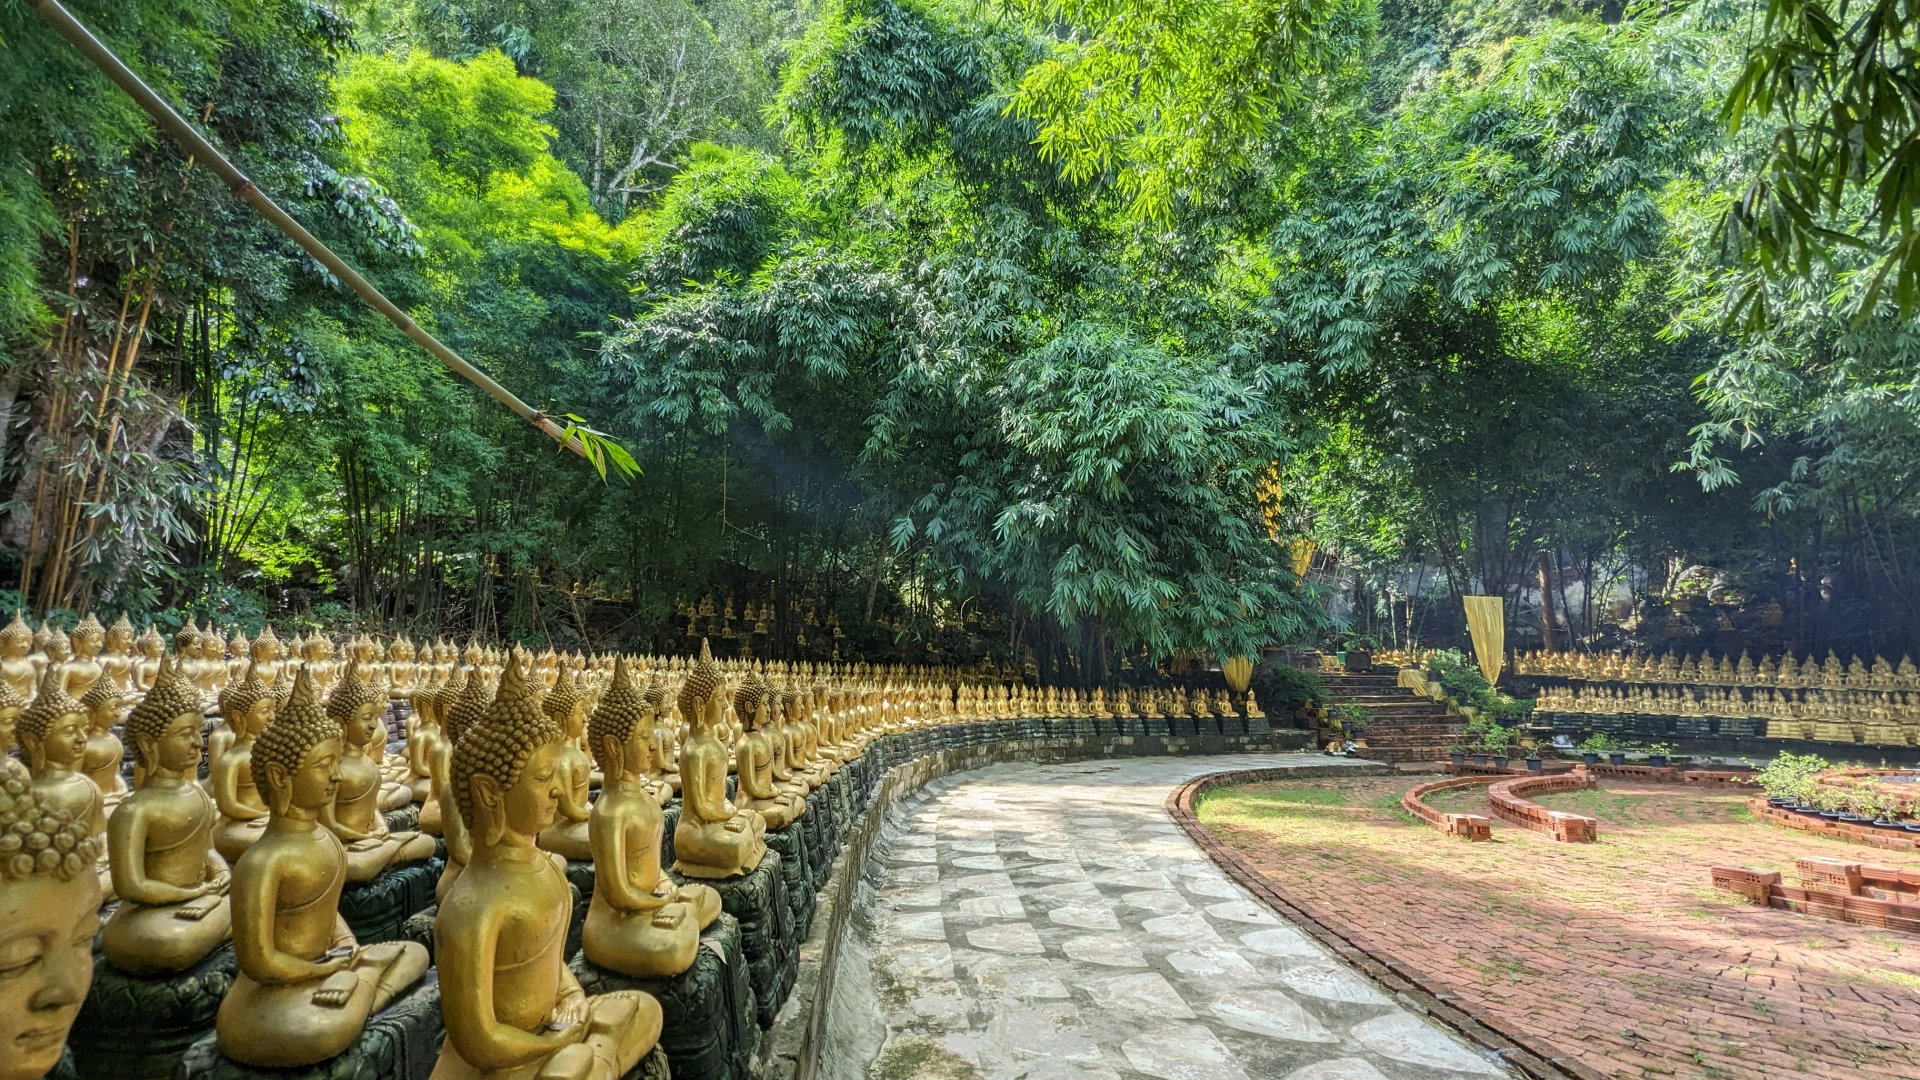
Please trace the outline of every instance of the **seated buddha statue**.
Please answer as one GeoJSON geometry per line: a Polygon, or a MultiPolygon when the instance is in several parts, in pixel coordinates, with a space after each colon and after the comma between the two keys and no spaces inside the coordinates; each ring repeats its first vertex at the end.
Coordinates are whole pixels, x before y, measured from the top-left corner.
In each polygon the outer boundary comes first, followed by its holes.
{"type": "Polygon", "coordinates": [[[692,966],[700,932],[712,923],[722,909],[719,894],[710,887],[694,883],[678,885],[661,872],[660,857],[665,822],[658,801],[645,789],[646,762],[651,755],[652,735],[644,721],[641,696],[631,688],[623,665],[616,668],[615,682],[593,714],[588,735],[606,780],[592,811],[591,828],[596,886],[583,927],[583,947],[589,962],[616,971],[641,977],[672,977],[692,966]]]}
{"type": "Polygon", "coordinates": [[[261,632],[250,645],[250,656],[261,682],[271,688],[279,678],[284,648],[269,624],[263,627],[261,632]]]}
{"type": "Polygon", "coordinates": [[[818,755],[817,730],[808,717],[806,694],[789,688],[782,696],[789,739],[789,768],[805,780],[810,788],[818,787],[829,779],[839,764],[818,755]]]}
{"type": "Polygon", "coordinates": [[[807,811],[805,784],[777,783],[774,778],[772,741],[765,730],[771,716],[771,692],[756,674],[749,674],[735,695],[735,711],[746,719],[746,730],[736,748],[739,801],[762,815],[768,829],[781,830],[807,811]]]}
{"type": "MultiPolygon", "coordinates": [[[[432,798],[432,755],[441,737],[439,706],[440,689],[435,687],[416,687],[409,695],[411,714],[408,721],[405,755],[409,771],[408,785],[413,795],[413,801],[421,806],[421,821],[424,829],[427,818],[427,807],[432,798]]],[[[434,808],[434,819],[438,819],[437,803],[434,808]]]]}
{"type": "Polygon", "coordinates": [[[711,730],[724,711],[721,678],[704,639],[700,661],[682,684],[677,705],[690,730],[681,751],[682,807],[674,838],[675,867],[683,876],[706,879],[724,879],[755,871],[765,853],[765,819],[754,809],[737,807],[726,798],[727,754],[711,730]]]}
{"type": "Polygon", "coordinates": [[[663,785],[669,793],[669,799],[679,797],[683,785],[679,770],[679,742],[677,726],[673,722],[673,710],[664,680],[657,671],[643,697],[646,709],[652,720],[653,728],[652,758],[648,776],[651,784],[663,785]]]}
{"type": "Polygon", "coordinates": [[[108,848],[115,892],[120,902],[101,933],[101,953],[113,967],[138,976],[180,972],[199,962],[229,937],[229,865],[212,845],[218,815],[214,801],[196,781],[202,755],[202,716],[196,690],[164,658],[152,687],[129,715],[124,728],[145,778],[116,810],[109,823],[108,848]]]}
{"type": "Polygon", "coordinates": [[[250,766],[271,810],[267,829],[234,866],[232,887],[233,933],[238,972],[218,1011],[215,1030],[220,1048],[232,1060],[259,1067],[286,1068],[314,1064],[339,1055],[359,1037],[368,1018],[424,975],[430,963],[426,948],[415,942],[388,942],[360,947],[337,910],[349,872],[349,855],[338,838],[319,821],[332,806],[344,751],[339,728],[322,710],[312,679],[302,670],[286,705],[255,741],[250,766]]]}
{"type": "Polygon", "coordinates": [[[27,705],[27,699],[16,692],[10,683],[0,680],[0,782],[10,777],[31,781],[31,776],[23,762],[11,755],[16,743],[18,721],[27,705]]]}
{"type": "Polygon", "coordinates": [[[498,695],[485,720],[462,733],[452,752],[450,786],[459,816],[471,825],[471,861],[441,902],[434,929],[446,1037],[433,1076],[437,1080],[618,1080],[633,1068],[659,1037],[663,1017],[657,1000],[632,990],[588,997],[566,964],[566,941],[573,903],[566,875],[536,844],[538,834],[552,823],[557,797],[561,732],[544,714],[516,655],[502,672],[498,695]]]}
{"type": "Polygon", "coordinates": [[[224,751],[210,763],[207,786],[222,817],[214,835],[214,847],[230,863],[237,860],[264,832],[270,813],[252,778],[251,757],[254,742],[272,720],[279,702],[258,678],[258,665],[254,663],[243,680],[231,685],[221,692],[221,710],[233,735],[224,751]]]}
{"type": "Polygon", "coordinates": [[[418,683],[419,667],[415,658],[415,648],[404,634],[395,638],[386,649],[386,675],[390,696],[396,699],[409,698],[418,683]]]}
{"type": "MultiPolygon", "coordinates": [[[[335,766],[337,777],[333,801],[319,812],[319,822],[342,842],[348,881],[369,882],[390,867],[429,859],[435,851],[434,839],[418,832],[391,832],[382,817],[383,776],[365,751],[369,741],[385,738],[385,730],[378,720],[386,705],[385,692],[358,677],[357,665],[350,661],[325,705],[325,715],[338,729],[339,754],[335,766]]],[[[293,708],[303,685],[314,685],[304,666],[286,708],[293,708]]],[[[410,791],[401,785],[399,792],[410,798],[410,791]]]]}
{"type": "Polygon", "coordinates": [[[30,700],[37,692],[40,670],[29,658],[33,648],[33,631],[17,610],[11,622],[0,630],[0,680],[5,682],[23,702],[30,700]]]}
{"type": "Polygon", "coordinates": [[[86,1000],[93,973],[93,939],[99,927],[100,887],[93,870],[100,843],[82,823],[53,808],[23,779],[0,771],[0,965],[0,1044],[9,1049],[0,1059],[0,1080],[38,1080],[56,1067],[81,1004],[86,1000]]]}
{"type": "MultiPolygon", "coordinates": [[[[592,763],[579,747],[585,724],[586,703],[571,677],[559,679],[556,666],[556,677],[552,690],[545,695],[541,703],[542,712],[562,731],[563,741],[556,755],[558,803],[555,821],[541,831],[537,839],[540,847],[572,861],[587,861],[593,858],[589,824],[592,763]]],[[[536,679],[533,684],[537,694],[540,684],[536,679]]]]}
{"type": "Polygon", "coordinates": [[[134,629],[126,614],[122,613],[115,623],[106,629],[105,642],[99,658],[103,671],[103,677],[110,681],[121,695],[130,695],[135,689],[133,673],[135,647],[135,634],[134,629]]]}
{"type": "Polygon", "coordinates": [[[133,663],[134,689],[143,693],[150,691],[157,681],[160,665],[165,653],[165,641],[150,623],[135,642],[136,652],[133,663]]]}
{"type": "Polygon", "coordinates": [[[103,794],[105,811],[109,816],[129,791],[122,774],[126,746],[113,730],[120,722],[122,694],[110,678],[102,678],[79,700],[88,726],[82,770],[103,794]]]}
{"type": "Polygon", "coordinates": [[[335,659],[335,645],[330,637],[316,632],[308,637],[303,649],[303,667],[309,669],[318,691],[323,695],[330,694],[339,675],[340,666],[335,659]]]}
{"type": "Polygon", "coordinates": [[[92,614],[88,612],[74,629],[69,639],[71,656],[65,665],[65,690],[72,698],[81,699],[104,675],[104,667],[98,658],[106,637],[105,629],[92,614]]]}
{"type": "MultiPolygon", "coordinates": [[[[22,713],[16,725],[16,737],[26,761],[34,789],[40,793],[43,804],[87,824],[89,834],[104,840],[107,824],[103,792],[83,771],[88,728],[83,707],[64,691],[62,665],[51,664],[43,676],[38,694],[22,713]]],[[[104,893],[110,895],[111,881],[108,865],[103,861],[95,868],[104,893]]]]}

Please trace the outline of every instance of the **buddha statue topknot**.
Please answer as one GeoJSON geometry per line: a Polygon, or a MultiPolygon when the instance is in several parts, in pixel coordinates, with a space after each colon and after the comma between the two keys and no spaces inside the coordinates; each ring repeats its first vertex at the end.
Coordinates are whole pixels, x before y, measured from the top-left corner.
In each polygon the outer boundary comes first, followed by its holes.
{"type": "Polygon", "coordinates": [[[469,864],[442,901],[434,931],[446,1035],[433,1080],[617,1080],[632,1069],[658,1038],[663,1017],[658,1003],[647,994],[624,991],[588,998],[564,961],[572,898],[566,877],[534,840],[556,817],[561,730],[541,712],[518,655],[509,655],[494,704],[483,721],[461,735],[452,752],[450,787],[473,844],[469,864]]]}
{"type": "Polygon", "coordinates": [[[139,976],[185,971],[229,937],[229,864],[213,847],[214,828],[219,817],[214,801],[196,780],[202,756],[201,713],[195,690],[164,657],[151,689],[129,715],[124,728],[143,772],[143,781],[118,807],[109,823],[108,846],[114,890],[120,902],[101,933],[101,953],[113,967],[139,976]]]}
{"type": "Polygon", "coordinates": [[[270,820],[264,834],[235,865],[233,881],[234,945],[240,971],[219,1009],[216,1032],[221,1050],[235,1061],[272,1069],[314,1064],[339,1055],[358,1038],[368,1017],[424,975],[430,963],[426,948],[414,942],[387,942],[360,947],[338,912],[339,895],[348,878],[348,855],[340,840],[320,824],[321,814],[333,806],[343,750],[340,728],[323,712],[312,678],[303,667],[286,704],[255,742],[251,762],[255,783],[270,807],[270,820]]]}
{"type": "Polygon", "coordinates": [[[0,1080],[38,1080],[56,1066],[93,977],[93,939],[99,927],[100,885],[94,870],[100,844],[84,824],[51,805],[20,776],[0,771],[0,965],[0,1043],[8,1052],[0,1055],[0,1080]]]}
{"type": "Polygon", "coordinates": [[[685,971],[694,961],[700,932],[718,917],[722,901],[715,889],[695,883],[679,886],[661,872],[660,857],[665,822],[658,802],[644,785],[653,742],[650,725],[644,722],[640,696],[631,687],[623,659],[616,662],[612,683],[590,722],[588,738],[605,777],[602,793],[592,807],[591,830],[595,868],[595,888],[583,929],[583,947],[588,961],[612,970],[641,977],[669,977],[685,971]]]}

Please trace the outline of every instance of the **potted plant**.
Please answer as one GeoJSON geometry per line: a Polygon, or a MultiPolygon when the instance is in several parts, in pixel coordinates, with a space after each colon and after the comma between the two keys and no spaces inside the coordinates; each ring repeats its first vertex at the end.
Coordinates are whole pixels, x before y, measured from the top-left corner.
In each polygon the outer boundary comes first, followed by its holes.
{"type": "Polygon", "coordinates": [[[1348,737],[1358,740],[1363,736],[1373,717],[1369,710],[1355,701],[1337,703],[1329,710],[1329,714],[1336,724],[1347,732],[1348,737]]]}
{"type": "Polygon", "coordinates": [[[1582,757],[1585,764],[1590,767],[1598,764],[1602,753],[1608,752],[1614,744],[1608,734],[1596,732],[1579,744],[1578,748],[1582,753],[1582,757]]]}
{"type": "Polygon", "coordinates": [[[1339,659],[1343,667],[1350,673],[1364,673],[1370,671],[1373,665],[1372,655],[1379,647],[1378,640],[1371,635],[1360,634],[1350,636],[1344,641],[1339,659]]]}
{"type": "Polygon", "coordinates": [[[1490,722],[1481,729],[1479,736],[1478,749],[1484,750],[1494,766],[1501,769],[1506,769],[1509,759],[1509,751],[1513,738],[1512,730],[1490,722]]]}
{"type": "Polygon", "coordinates": [[[1673,748],[1669,743],[1655,743],[1648,747],[1648,765],[1657,768],[1668,768],[1670,754],[1673,748]]]}
{"type": "Polygon", "coordinates": [[[1466,748],[1459,744],[1453,744],[1448,747],[1449,759],[1454,766],[1460,766],[1465,764],[1467,753],[1466,748]]]}
{"type": "Polygon", "coordinates": [[[1540,750],[1537,745],[1528,751],[1525,761],[1530,772],[1542,772],[1544,766],[1540,750]]]}
{"type": "Polygon", "coordinates": [[[1610,745],[1608,752],[1609,762],[1612,766],[1621,767],[1627,765],[1627,751],[1630,745],[1622,743],[1610,745]]]}

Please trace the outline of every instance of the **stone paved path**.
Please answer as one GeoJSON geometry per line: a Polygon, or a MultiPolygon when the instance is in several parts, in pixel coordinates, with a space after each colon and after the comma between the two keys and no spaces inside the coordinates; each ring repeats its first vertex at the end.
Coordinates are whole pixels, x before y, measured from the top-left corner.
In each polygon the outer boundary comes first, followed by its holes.
{"type": "Polygon", "coordinates": [[[1326,765],[1331,759],[1305,754],[1176,759],[1140,759],[1051,766],[1003,765],[947,777],[905,805],[887,829],[868,878],[856,891],[853,923],[841,957],[822,1066],[828,1080],[1375,1080],[1512,1075],[1440,1027],[1399,1006],[1369,981],[1230,882],[1167,817],[1162,804],[1171,789],[1194,776],[1227,768],[1326,765]]]}

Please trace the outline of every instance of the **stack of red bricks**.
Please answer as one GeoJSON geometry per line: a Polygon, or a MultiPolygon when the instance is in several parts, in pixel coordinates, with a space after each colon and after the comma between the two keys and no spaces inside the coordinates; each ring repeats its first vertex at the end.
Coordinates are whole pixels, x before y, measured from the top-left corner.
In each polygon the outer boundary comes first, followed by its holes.
{"type": "Polygon", "coordinates": [[[1475,786],[1489,782],[1495,776],[1466,776],[1431,782],[1413,787],[1402,795],[1401,806],[1407,812],[1448,834],[1474,841],[1491,840],[1491,821],[1484,815],[1442,812],[1426,805],[1423,800],[1425,796],[1441,791],[1475,786]]]}
{"type": "Polygon", "coordinates": [[[1545,833],[1562,842],[1592,842],[1597,839],[1598,822],[1592,817],[1546,808],[1530,801],[1526,795],[1595,788],[1595,781],[1583,767],[1569,774],[1524,777],[1495,783],[1488,791],[1494,814],[1508,822],[1535,831],[1545,833]]]}
{"type": "Polygon", "coordinates": [[[1796,860],[1797,887],[1784,885],[1780,873],[1744,866],[1715,866],[1710,871],[1714,887],[1744,896],[1753,902],[1818,917],[1908,932],[1920,932],[1920,873],[1830,858],[1810,857],[1796,860]]]}

